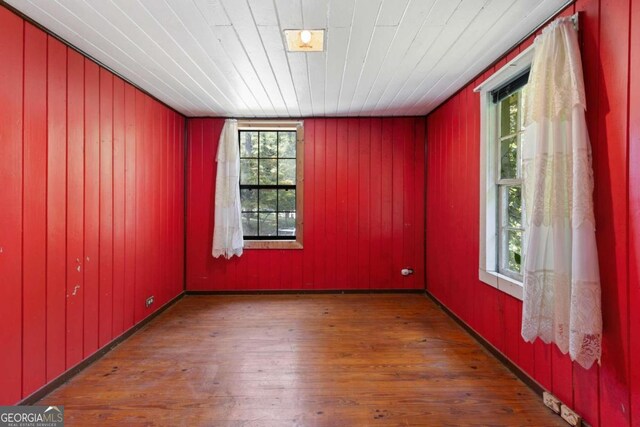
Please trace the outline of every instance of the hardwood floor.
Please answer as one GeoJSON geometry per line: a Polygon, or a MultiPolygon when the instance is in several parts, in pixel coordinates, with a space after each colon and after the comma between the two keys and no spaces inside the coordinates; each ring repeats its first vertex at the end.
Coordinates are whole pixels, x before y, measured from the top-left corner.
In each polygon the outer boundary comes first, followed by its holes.
{"type": "Polygon", "coordinates": [[[493,425],[566,426],[563,421],[544,407],[540,398],[522,383],[427,298],[417,294],[290,295],[187,296],[103,358],[42,400],[40,404],[65,405],[66,426],[284,426],[493,425]]]}

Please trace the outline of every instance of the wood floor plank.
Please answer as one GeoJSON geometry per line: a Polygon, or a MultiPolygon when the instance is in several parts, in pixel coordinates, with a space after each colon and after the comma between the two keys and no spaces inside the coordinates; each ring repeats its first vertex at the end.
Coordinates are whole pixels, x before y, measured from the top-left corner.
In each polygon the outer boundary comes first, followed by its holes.
{"type": "Polygon", "coordinates": [[[67,426],[107,425],[148,426],[326,426],[457,425],[564,426],[563,421],[544,407],[540,398],[522,383],[429,300],[420,295],[402,294],[353,295],[289,295],[187,296],[103,358],[42,400],[41,404],[64,405],[67,426]]]}

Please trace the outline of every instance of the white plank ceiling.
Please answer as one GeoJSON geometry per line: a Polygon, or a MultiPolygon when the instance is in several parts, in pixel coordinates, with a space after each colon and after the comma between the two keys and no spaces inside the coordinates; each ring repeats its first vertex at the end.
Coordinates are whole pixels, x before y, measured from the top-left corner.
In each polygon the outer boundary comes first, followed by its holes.
{"type": "Polygon", "coordinates": [[[84,0],[6,0],[15,8],[177,110],[189,116],[265,117],[424,115],[460,88],[513,45],[560,9],[569,0],[84,0]],[[326,29],[325,53],[286,52],[283,29],[326,29]]]}

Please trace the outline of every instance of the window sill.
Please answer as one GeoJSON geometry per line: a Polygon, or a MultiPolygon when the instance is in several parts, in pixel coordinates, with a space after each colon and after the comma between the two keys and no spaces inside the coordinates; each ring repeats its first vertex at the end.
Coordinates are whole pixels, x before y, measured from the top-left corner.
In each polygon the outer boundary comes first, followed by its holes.
{"type": "Polygon", "coordinates": [[[246,240],[244,243],[244,249],[279,249],[296,250],[303,249],[302,242],[295,240],[286,241],[280,240],[246,240]]]}
{"type": "Polygon", "coordinates": [[[496,272],[479,269],[479,280],[484,283],[501,291],[519,300],[523,300],[523,286],[522,282],[516,280],[496,272]]]}

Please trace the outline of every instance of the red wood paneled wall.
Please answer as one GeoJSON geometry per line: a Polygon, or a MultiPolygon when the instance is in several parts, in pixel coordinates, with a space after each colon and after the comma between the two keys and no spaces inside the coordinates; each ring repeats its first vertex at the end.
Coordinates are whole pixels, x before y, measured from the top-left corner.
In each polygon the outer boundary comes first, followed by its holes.
{"type": "Polygon", "coordinates": [[[184,118],[28,23],[5,8],[0,7],[0,136],[0,312],[0,404],[15,404],[98,350],[181,292],[183,285],[183,234],[184,118]],[[147,296],[155,295],[155,304],[147,310],[144,303],[147,296]]]}
{"type": "Polygon", "coordinates": [[[587,120],[593,151],[597,235],[602,283],[604,327],[602,364],[587,371],[564,356],[554,347],[539,343],[527,344],[520,337],[521,302],[478,281],[479,141],[479,97],[471,90],[532,42],[526,42],[428,116],[427,122],[427,286],[429,291],[537,381],[577,411],[593,426],[640,426],[640,270],[640,4],[625,0],[579,0],[562,13],[581,12],[580,33],[588,107],[587,120]]]}
{"type": "Polygon", "coordinates": [[[423,118],[351,119],[305,119],[304,164],[304,250],[246,250],[242,257],[229,260],[211,258],[215,168],[215,156],[223,119],[189,119],[188,131],[187,250],[187,290],[286,290],[359,289],[418,289],[424,287],[424,136],[425,122],[423,118]],[[412,276],[400,276],[402,267],[413,267],[416,273],[412,276]]]}

